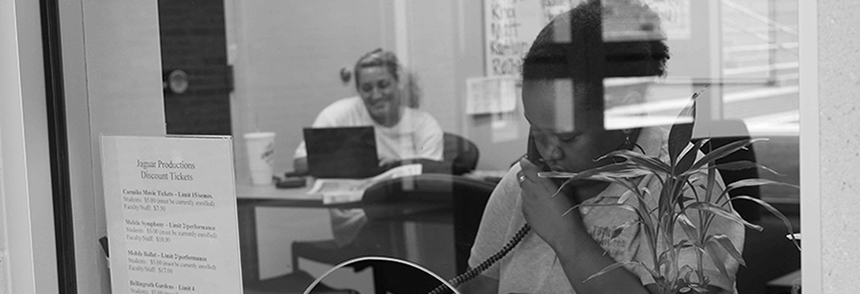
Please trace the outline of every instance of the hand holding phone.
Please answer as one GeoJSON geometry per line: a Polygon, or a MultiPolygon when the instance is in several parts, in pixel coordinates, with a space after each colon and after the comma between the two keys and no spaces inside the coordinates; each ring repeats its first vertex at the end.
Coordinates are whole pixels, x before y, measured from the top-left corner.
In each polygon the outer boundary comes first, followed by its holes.
{"type": "Polygon", "coordinates": [[[542,171],[550,171],[549,166],[545,162],[538,151],[534,138],[530,132],[528,137],[526,158],[532,163],[536,165],[542,171]]]}
{"type": "Polygon", "coordinates": [[[576,208],[568,213],[568,210],[576,205],[571,196],[559,194],[558,186],[552,179],[539,177],[537,173],[541,171],[539,167],[527,159],[523,159],[519,162],[522,169],[519,174],[525,177],[519,184],[522,190],[521,194],[522,210],[525,220],[539,236],[552,246],[564,244],[575,238],[571,232],[582,230],[582,219],[576,208]]]}

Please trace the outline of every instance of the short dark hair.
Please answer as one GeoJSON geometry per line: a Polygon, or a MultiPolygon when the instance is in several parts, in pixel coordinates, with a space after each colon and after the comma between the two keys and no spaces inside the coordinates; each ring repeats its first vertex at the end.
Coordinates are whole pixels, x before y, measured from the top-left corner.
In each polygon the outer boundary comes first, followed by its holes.
{"type": "Polygon", "coordinates": [[[622,41],[603,41],[604,16],[610,15],[615,11],[624,11],[653,21],[641,25],[640,30],[662,36],[657,15],[647,5],[635,0],[612,0],[612,7],[604,7],[599,0],[590,0],[556,17],[540,31],[526,55],[522,66],[523,80],[565,78],[576,78],[583,75],[594,78],[648,76],[665,76],[665,64],[669,57],[669,52],[663,38],[653,39],[638,39],[622,41]],[[570,40],[556,41],[559,34],[569,34],[570,40]],[[598,57],[603,60],[592,60],[598,57]]]}

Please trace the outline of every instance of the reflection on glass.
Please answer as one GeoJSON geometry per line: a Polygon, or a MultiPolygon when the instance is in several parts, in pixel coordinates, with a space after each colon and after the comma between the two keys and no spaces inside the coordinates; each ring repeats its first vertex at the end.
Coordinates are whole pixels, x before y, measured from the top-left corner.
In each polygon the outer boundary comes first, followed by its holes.
{"type": "MultiPolygon", "coordinates": [[[[227,1],[222,9],[161,10],[164,69],[182,68],[188,73],[188,92],[165,92],[165,110],[169,133],[223,133],[227,122],[236,142],[237,185],[250,185],[253,172],[241,134],[260,131],[275,132],[273,174],[307,170],[293,164],[303,139],[302,128],[314,126],[315,118],[329,105],[346,98],[384,92],[382,82],[391,79],[383,72],[377,82],[360,88],[356,79],[371,76],[367,69],[355,70],[356,58],[379,47],[396,54],[403,66],[420,73],[422,90],[421,110],[434,118],[443,134],[453,134],[468,140],[480,154],[473,168],[480,179],[499,180],[513,162],[526,153],[528,126],[520,101],[522,60],[538,31],[555,16],[584,1],[505,0],[457,1],[444,5],[414,1],[347,0],[327,3],[284,1],[227,1]],[[206,70],[181,67],[180,56],[197,58],[196,68],[209,64],[221,77],[225,61],[230,67],[228,82],[210,84],[206,70]],[[469,93],[474,88],[467,80],[500,79],[499,86],[469,93]],[[191,39],[207,43],[219,57],[205,57],[204,50],[182,45],[191,39]],[[218,96],[217,110],[206,103],[226,88],[230,90],[230,108],[224,108],[224,97],[218,96]],[[189,108],[206,119],[187,124],[177,119],[189,108]],[[178,21],[200,21],[186,30],[176,29],[178,21]],[[188,106],[181,103],[187,97],[205,95],[188,106]],[[218,21],[206,23],[205,14],[219,15],[218,21]],[[485,108],[470,107],[473,102],[487,103],[485,108]]],[[[620,42],[634,38],[665,38],[672,52],[664,77],[609,77],[602,80],[605,100],[602,119],[607,129],[671,125],[692,94],[700,91],[695,136],[769,138],[749,148],[756,161],[783,174],[778,176],[758,169],[759,177],[797,184],[799,180],[798,155],[798,75],[797,0],[645,0],[658,16],[666,36],[647,35],[656,19],[636,16],[612,9],[613,1],[606,0],[606,17],[622,17],[631,21],[611,22],[619,25],[604,28],[606,42],[620,42]],[[648,92],[640,96],[613,95],[647,83],[648,92]]],[[[242,248],[255,247],[254,255],[244,258],[252,265],[245,268],[256,282],[306,270],[290,263],[287,247],[291,243],[339,239],[339,232],[331,232],[332,221],[342,221],[325,210],[283,206],[263,208],[253,221],[254,238],[242,248]]],[[[397,227],[397,236],[408,236],[404,250],[416,249],[419,243],[451,239],[450,227],[428,229],[406,226],[397,227]]],[[[762,187],[758,193],[769,202],[786,204],[782,209],[797,210],[800,194],[793,188],[762,187]]],[[[573,125],[572,105],[560,100],[555,113],[560,130],[573,125]]],[[[775,277],[783,268],[764,273],[750,270],[747,278],[740,274],[738,288],[775,277]]],[[[357,101],[378,124],[386,124],[383,111],[394,106],[357,101]]],[[[243,190],[266,190],[267,196],[254,199],[272,200],[292,192],[269,184],[243,190]]],[[[575,88],[569,79],[557,79],[554,90],[562,97],[575,88]]],[[[412,261],[432,262],[432,258],[412,252],[412,261]]],[[[749,268],[768,264],[752,257],[749,268]]],[[[450,269],[454,259],[446,256],[445,266],[450,269]]],[[[563,31],[557,38],[570,38],[563,31]]],[[[745,252],[756,253],[754,245],[745,252]]]]}
{"type": "Polygon", "coordinates": [[[333,267],[316,279],[305,289],[304,293],[360,293],[359,291],[349,288],[349,283],[353,282],[357,285],[362,283],[360,281],[335,281],[329,280],[332,273],[342,268],[350,267],[357,271],[368,270],[373,271],[372,285],[376,293],[459,293],[455,288],[435,273],[415,263],[395,258],[376,256],[367,256],[346,261],[333,267]],[[331,284],[340,284],[347,288],[337,289],[328,286],[327,282],[331,284]]]}

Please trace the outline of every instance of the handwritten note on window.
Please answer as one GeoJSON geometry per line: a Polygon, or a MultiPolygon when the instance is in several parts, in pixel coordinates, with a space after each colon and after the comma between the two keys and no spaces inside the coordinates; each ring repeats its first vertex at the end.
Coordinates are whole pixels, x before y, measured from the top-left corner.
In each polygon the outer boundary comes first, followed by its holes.
{"type": "Polygon", "coordinates": [[[582,0],[485,0],[485,66],[486,76],[519,76],[521,72],[522,59],[530,47],[533,40],[540,30],[544,26],[555,16],[582,2],[582,0]]]}
{"type": "MultiPolygon", "coordinates": [[[[553,18],[584,2],[584,0],[484,0],[485,76],[520,76],[523,57],[528,51],[534,39],[542,28],[553,18]]],[[[663,29],[669,39],[690,39],[691,21],[690,0],[644,0],[657,14],[663,29]]],[[[616,21],[617,27],[605,27],[604,40],[608,42],[621,41],[644,37],[648,38],[661,37],[649,35],[641,29],[652,24],[652,20],[630,12],[617,10],[614,2],[626,0],[605,0],[601,2],[606,9],[604,17],[624,18],[620,22],[616,21]]]]}

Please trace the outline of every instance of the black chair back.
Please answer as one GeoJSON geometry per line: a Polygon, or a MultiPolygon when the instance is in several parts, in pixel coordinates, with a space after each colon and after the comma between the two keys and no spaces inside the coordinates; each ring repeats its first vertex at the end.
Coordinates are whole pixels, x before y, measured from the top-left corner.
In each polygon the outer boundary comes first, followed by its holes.
{"type": "MultiPolygon", "coordinates": [[[[745,124],[741,121],[729,120],[731,121],[721,121],[721,125],[736,131],[737,135],[730,136],[711,137],[709,143],[702,147],[702,152],[706,153],[733,142],[744,139],[751,139],[745,124]]],[[[737,212],[746,220],[752,222],[760,220],[760,208],[758,204],[748,201],[735,201],[731,204],[737,212]]],[[[759,177],[758,168],[752,168],[750,169],[734,170],[720,169],[719,171],[723,180],[726,185],[740,180],[759,177]]],[[[744,149],[739,150],[715,161],[716,164],[732,162],[746,160],[744,161],[757,162],[754,147],[751,145],[744,149]]],[[[757,199],[761,199],[761,188],[756,186],[735,189],[729,192],[730,196],[746,195],[757,199]]],[[[702,139],[694,139],[693,143],[702,139]]]]}
{"type": "Polygon", "coordinates": [[[443,161],[452,164],[451,174],[460,175],[474,171],[479,159],[479,151],[477,147],[473,142],[458,135],[450,133],[444,133],[443,138],[444,146],[443,157],[443,161]]]}

